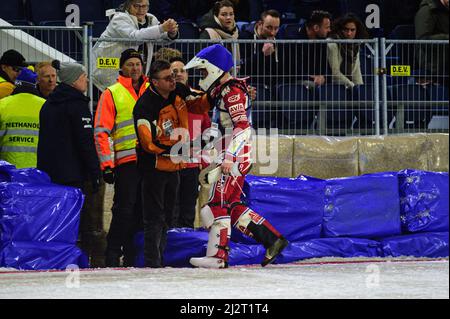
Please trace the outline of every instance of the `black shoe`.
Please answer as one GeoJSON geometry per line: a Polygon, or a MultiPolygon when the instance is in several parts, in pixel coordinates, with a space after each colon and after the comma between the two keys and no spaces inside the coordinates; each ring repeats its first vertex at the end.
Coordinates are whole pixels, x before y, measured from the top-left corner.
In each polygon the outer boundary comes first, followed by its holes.
{"type": "Polygon", "coordinates": [[[281,237],[276,240],[272,246],[271,246],[266,250],[265,257],[262,263],[261,262],[262,267],[264,267],[269,264],[273,262],[278,255],[285,249],[289,242],[285,239],[285,238],[281,237]]]}

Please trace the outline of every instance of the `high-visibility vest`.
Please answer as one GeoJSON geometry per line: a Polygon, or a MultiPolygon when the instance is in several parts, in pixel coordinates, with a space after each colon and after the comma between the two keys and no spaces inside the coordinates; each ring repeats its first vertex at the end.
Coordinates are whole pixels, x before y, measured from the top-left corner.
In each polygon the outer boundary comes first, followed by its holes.
{"type": "Polygon", "coordinates": [[[0,159],[5,160],[19,168],[36,167],[37,161],[37,150],[39,131],[39,116],[40,110],[45,102],[43,98],[37,96],[29,93],[22,93],[6,97],[0,100],[0,159]]]}
{"type": "Polygon", "coordinates": [[[136,101],[132,94],[120,83],[116,83],[108,88],[111,92],[116,110],[115,124],[114,129],[111,134],[116,160],[135,153],[136,141],[137,139],[134,126],[133,115],[133,109],[136,103],[136,101]]]}

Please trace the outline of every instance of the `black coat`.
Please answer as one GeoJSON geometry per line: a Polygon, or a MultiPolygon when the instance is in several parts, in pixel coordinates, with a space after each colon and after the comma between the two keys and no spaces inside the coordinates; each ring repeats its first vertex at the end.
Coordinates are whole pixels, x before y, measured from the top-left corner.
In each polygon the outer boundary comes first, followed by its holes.
{"type": "Polygon", "coordinates": [[[74,88],[65,84],[61,83],[56,88],[54,92],[50,95],[40,111],[40,123],[39,138],[37,154],[37,168],[46,172],[54,183],[63,184],[68,185],[98,178],[100,174],[100,167],[94,143],[92,119],[88,104],[89,100],[86,96],[74,88]]]}

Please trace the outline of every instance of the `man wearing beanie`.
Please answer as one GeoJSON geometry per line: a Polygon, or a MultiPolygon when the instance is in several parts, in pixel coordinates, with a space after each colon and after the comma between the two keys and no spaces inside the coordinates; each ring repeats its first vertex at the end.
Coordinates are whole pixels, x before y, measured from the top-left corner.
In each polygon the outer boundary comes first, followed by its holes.
{"type": "Polygon", "coordinates": [[[0,59],[0,99],[4,98],[12,93],[15,87],[14,83],[23,68],[27,66],[25,62],[25,58],[18,52],[14,50],[9,50],[4,52],[0,59]]]}
{"type": "Polygon", "coordinates": [[[59,61],[53,61],[53,65],[58,71],[60,83],[44,104],[40,112],[40,121],[39,140],[37,154],[37,168],[46,172],[54,183],[80,188],[84,191],[83,187],[84,181],[91,181],[94,189],[99,189],[99,163],[95,149],[93,137],[92,116],[88,104],[89,100],[83,93],[87,91],[88,81],[84,67],[76,63],[59,63],[59,61]]]}
{"type": "Polygon", "coordinates": [[[94,123],[95,142],[105,183],[114,184],[114,202],[112,210],[112,220],[107,239],[107,244],[105,264],[108,267],[120,267],[120,257],[124,255],[123,266],[127,267],[134,266],[135,252],[133,240],[136,229],[136,225],[141,223],[142,217],[140,194],[141,181],[138,175],[136,163],[136,137],[132,112],[137,99],[144,93],[148,85],[148,79],[143,74],[143,61],[141,55],[135,49],[127,49],[121,53],[119,76],[116,83],[108,87],[101,96],[98,104],[94,123]],[[113,143],[112,149],[109,142],[110,138],[113,143]]]}
{"type": "Polygon", "coordinates": [[[12,94],[0,100],[0,133],[0,159],[5,160],[19,168],[36,168],[36,163],[39,129],[39,113],[45,101],[39,94],[35,87],[36,79],[37,75],[31,69],[23,68],[16,80],[17,85],[12,94]]]}

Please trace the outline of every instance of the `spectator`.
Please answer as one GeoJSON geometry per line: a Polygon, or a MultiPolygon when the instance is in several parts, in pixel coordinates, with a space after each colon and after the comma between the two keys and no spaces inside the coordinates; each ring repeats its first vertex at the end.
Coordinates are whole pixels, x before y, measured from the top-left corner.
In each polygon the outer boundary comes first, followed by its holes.
{"type": "MultiPolygon", "coordinates": [[[[200,39],[229,40],[237,40],[239,36],[238,29],[236,25],[235,18],[234,6],[232,2],[228,0],[223,0],[215,3],[213,9],[204,16],[199,26],[203,30],[200,34],[200,39]]],[[[240,51],[238,45],[234,51],[234,46],[228,44],[229,50],[236,56],[236,61],[240,61],[240,51]]]]}
{"type": "Polygon", "coordinates": [[[88,106],[89,100],[83,93],[87,91],[88,83],[86,71],[82,65],[75,63],[60,63],[56,61],[52,64],[58,71],[58,75],[61,82],[43,105],[39,117],[40,126],[37,153],[37,168],[46,172],[54,183],[76,187],[83,190],[83,182],[88,179],[92,182],[94,190],[98,189],[100,170],[94,143],[92,123],[92,117],[88,106]]]}
{"type": "MultiPolygon", "coordinates": [[[[270,90],[277,82],[277,75],[281,75],[280,73],[279,60],[280,56],[278,46],[270,41],[265,43],[245,44],[242,45],[242,51],[244,51],[244,71],[246,75],[254,78],[254,81],[264,85],[264,90],[270,90]]],[[[241,32],[240,37],[242,39],[261,40],[274,40],[280,28],[280,14],[275,10],[269,10],[263,12],[259,21],[254,24],[250,24],[246,29],[241,32]]]]}
{"type": "Polygon", "coordinates": [[[17,79],[17,87],[11,95],[0,100],[0,159],[5,160],[19,168],[36,167],[36,159],[39,130],[39,112],[45,100],[40,97],[35,87],[36,79],[36,74],[27,68],[23,68],[17,79]]]}
{"type": "Polygon", "coordinates": [[[10,49],[4,52],[0,59],[0,99],[10,95],[14,91],[15,85],[15,81],[22,69],[28,65],[25,63],[25,59],[20,53],[15,50],[10,49]]]}
{"type": "Polygon", "coordinates": [[[107,246],[105,263],[106,267],[120,267],[120,258],[124,254],[124,267],[133,266],[136,254],[133,241],[138,223],[142,218],[142,210],[140,197],[141,187],[141,180],[138,174],[136,163],[136,136],[133,124],[133,109],[138,99],[144,92],[148,86],[148,79],[143,73],[143,60],[139,52],[133,49],[129,49],[122,52],[120,60],[120,70],[117,83],[107,88],[100,97],[95,118],[95,137],[96,147],[100,161],[104,182],[114,185],[114,201],[112,209],[112,220],[107,239],[107,246]],[[109,143],[112,139],[112,149],[109,143]]]}
{"type": "MultiPolygon", "coordinates": [[[[363,81],[361,72],[361,68],[359,56],[360,45],[356,43],[329,43],[328,46],[327,57],[331,70],[334,84],[341,84],[352,88],[356,85],[362,85],[363,81]]],[[[348,40],[359,39],[364,39],[369,37],[367,31],[361,21],[354,14],[348,14],[334,21],[334,24],[331,35],[331,39],[344,39],[348,40]]]]}
{"type": "Polygon", "coordinates": [[[41,62],[36,65],[35,70],[37,74],[37,89],[41,97],[47,99],[49,95],[53,92],[56,87],[56,69],[52,66],[51,62],[41,62]]]}
{"type": "MultiPolygon", "coordinates": [[[[417,13],[415,19],[415,26],[416,38],[419,40],[449,40],[449,0],[423,0],[417,13]]],[[[419,57],[419,61],[420,65],[430,77],[419,80],[424,84],[431,82],[442,82],[441,76],[444,78],[444,84],[448,85],[448,46],[436,45],[421,45],[419,57]]]]}
{"type": "MultiPolygon", "coordinates": [[[[125,42],[114,42],[98,41],[93,48],[93,61],[97,64],[97,58],[102,57],[112,57],[119,58],[121,53],[131,46],[142,54],[144,63],[144,74],[148,73],[153,53],[153,45],[150,40],[172,40],[178,37],[178,25],[175,20],[169,19],[160,24],[157,18],[153,15],[148,13],[149,5],[148,0],[127,0],[124,5],[124,12],[118,12],[114,14],[106,29],[99,38],[103,39],[118,38],[129,39],[135,43],[125,42]]],[[[114,84],[116,80],[117,72],[115,69],[104,69],[96,68],[94,64],[93,80],[95,85],[102,91],[107,87],[114,84]]]]}
{"type": "MultiPolygon", "coordinates": [[[[299,47],[292,47],[293,50],[290,50],[290,58],[296,60],[290,61],[290,65],[297,65],[297,74],[301,74],[300,80],[302,84],[309,87],[313,87],[325,84],[327,81],[327,74],[329,73],[327,69],[327,47],[326,43],[308,43],[304,44],[300,44],[299,47]],[[298,59],[300,55],[302,59],[298,59]]],[[[329,12],[318,10],[314,10],[304,26],[300,28],[297,38],[303,40],[325,40],[331,30],[331,16],[329,12]]]]}
{"type": "MultiPolygon", "coordinates": [[[[185,227],[194,228],[196,202],[199,192],[199,183],[198,179],[200,171],[200,163],[188,163],[186,167],[179,172],[180,178],[180,182],[178,194],[178,210],[175,214],[176,218],[174,224],[175,227],[185,227]]],[[[188,112],[188,122],[190,138],[193,141],[200,137],[205,130],[211,126],[211,121],[207,113],[197,114],[188,112]]],[[[188,86],[188,72],[184,69],[185,63],[181,57],[174,57],[170,59],[171,69],[175,77],[176,82],[178,82],[188,86]]]]}
{"type": "Polygon", "coordinates": [[[151,84],[148,90],[139,98],[133,111],[134,122],[138,138],[137,150],[138,168],[143,179],[142,184],[142,192],[144,219],[144,263],[146,267],[158,268],[164,266],[163,253],[166,246],[167,230],[172,221],[179,181],[178,171],[186,167],[186,163],[182,161],[175,161],[170,153],[172,146],[181,141],[188,142],[187,134],[181,138],[175,133],[188,128],[188,122],[187,107],[194,103],[205,104],[205,110],[209,109],[206,94],[198,94],[190,90],[185,86],[176,82],[169,61],[158,60],[152,63],[150,71],[151,84]],[[202,97],[196,100],[193,95],[202,97]]]}

